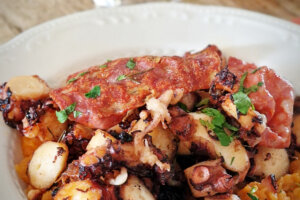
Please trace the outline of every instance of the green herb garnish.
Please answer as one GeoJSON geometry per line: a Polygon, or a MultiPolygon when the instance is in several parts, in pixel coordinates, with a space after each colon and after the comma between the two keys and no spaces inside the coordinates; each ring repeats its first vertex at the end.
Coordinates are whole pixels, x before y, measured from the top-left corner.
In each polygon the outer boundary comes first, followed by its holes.
{"type": "Polygon", "coordinates": [[[196,103],[196,107],[200,107],[208,104],[209,102],[209,98],[206,98],[202,99],[197,105],[196,103]]]}
{"type": "Polygon", "coordinates": [[[213,124],[207,121],[200,119],[200,123],[207,128],[211,130],[213,130],[215,127],[213,124]]]}
{"type": "Polygon", "coordinates": [[[74,77],[74,78],[69,79],[67,83],[68,83],[68,84],[73,82],[77,80],[78,79],[74,77]]]}
{"type": "Polygon", "coordinates": [[[179,103],[177,104],[180,108],[186,112],[190,112],[185,104],[181,102],[177,102],[179,103]]]}
{"type": "Polygon", "coordinates": [[[200,123],[210,129],[214,131],[214,132],[218,138],[222,146],[228,146],[231,142],[233,140],[232,136],[230,136],[224,131],[224,127],[229,127],[232,129],[236,130],[235,127],[232,126],[227,123],[224,116],[219,110],[212,108],[204,108],[202,111],[202,112],[211,117],[212,117],[212,119],[211,123],[203,120],[200,120],[200,123]]]}
{"type": "Polygon", "coordinates": [[[252,74],[256,73],[258,70],[262,69],[262,67],[259,67],[255,69],[250,73],[252,74]]]}
{"type": "Polygon", "coordinates": [[[87,71],[85,72],[83,72],[78,75],[79,77],[83,76],[89,72],[87,71]]]}
{"type": "Polygon", "coordinates": [[[201,111],[204,113],[209,116],[213,118],[212,120],[212,124],[216,126],[222,127],[223,123],[224,125],[225,119],[224,115],[220,113],[221,112],[216,109],[212,108],[205,108],[201,111]]]}
{"type": "Polygon", "coordinates": [[[100,68],[106,68],[107,66],[108,65],[104,64],[100,66],[98,67],[100,68]]]}
{"type": "Polygon", "coordinates": [[[234,126],[233,126],[230,124],[226,122],[225,122],[223,126],[228,129],[235,132],[239,130],[239,129],[234,126]]]}
{"type": "Polygon", "coordinates": [[[79,117],[82,113],[80,111],[76,111],[76,109],[73,113],[74,118],[75,118],[79,117]]]}
{"type": "Polygon", "coordinates": [[[232,165],[235,159],[235,157],[232,157],[230,164],[231,165],[232,165]]]}
{"type": "Polygon", "coordinates": [[[260,82],[256,85],[246,88],[244,86],[244,82],[248,73],[249,72],[245,72],[242,76],[240,82],[239,91],[231,96],[234,98],[234,103],[236,106],[239,112],[243,114],[247,114],[248,111],[251,106],[253,110],[255,110],[254,106],[251,102],[250,97],[249,99],[248,94],[252,92],[256,92],[263,84],[264,83],[260,82]]]}
{"type": "Polygon", "coordinates": [[[133,69],[135,66],[136,65],[133,59],[131,57],[129,61],[128,61],[126,65],[129,69],[133,69]]]}
{"type": "Polygon", "coordinates": [[[126,79],[126,75],[122,75],[118,76],[116,80],[119,81],[126,79]]]}
{"type": "Polygon", "coordinates": [[[56,111],[56,115],[58,120],[60,123],[64,123],[68,118],[68,115],[72,113],[73,112],[74,112],[76,105],[76,103],[74,103],[70,105],[65,109],[60,111],[56,111]]]}
{"type": "Polygon", "coordinates": [[[68,82],[68,84],[73,82],[77,80],[79,77],[83,76],[90,71],[85,71],[87,72],[83,72],[79,74],[75,77],[74,77],[69,80],[68,80],[67,84],[68,82]]]}
{"type": "Polygon", "coordinates": [[[234,103],[237,107],[238,110],[243,114],[247,114],[248,110],[252,104],[250,99],[247,95],[247,94],[244,93],[239,91],[239,92],[236,93],[232,95],[233,99],[234,99],[234,103]]]}
{"type": "Polygon", "coordinates": [[[263,85],[263,82],[260,82],[256,85],[254,85],[248,88],[244,88],[244,93],[248,94],[247,95],[252,92],[256,92],[259,88],[260,87],[263,85]]]}
{"type": "Polygon", "coordinates": [[[257,191],[258,188],[256,187],[252,187],[250,191],[251,192],[246,194],[253,200],[259,200],[256,196],[252,195],[257,191]]]}
{"type": "Polygon", "coordinates": [[[227,134],[224,130],[224,129],[219,127],[215,127],[213,130],[214,132],[217,136],[222,146],[228,146],[231,142],[234,139],[230,136],[228,135],[227,134]]]}
{"type": "Polygon", "coordinates": [[[253,200],[259,200],[257,197],[250,193],[247,193],[248,196],[253,200]]]}
{"type": "Polygon", "coordinates": [[[85,97],[90,98],[98,98],[96,97],[100,96],[101,92],[101,90],[100,86],[95,86],[94,88],[89,91],[89,92],[85,94],[85,97]]]}

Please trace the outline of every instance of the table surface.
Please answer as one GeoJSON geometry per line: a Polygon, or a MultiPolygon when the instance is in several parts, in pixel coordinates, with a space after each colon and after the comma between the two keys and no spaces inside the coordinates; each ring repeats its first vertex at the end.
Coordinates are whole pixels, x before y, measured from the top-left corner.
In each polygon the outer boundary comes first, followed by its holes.
{"type": "MultiPolygon", "coordinates": [[[[95,8],[95,6],[92,0],[36,0],[32,1],[28,0],[0,0],[0,44],[2,44],[24,31],[36,25],[55,18],[77,12],[95,8]]],[[[255,11],[267,14],[288,20],[292,20],[300,17],[300,0],[174,0],[182,2],[204,5],[214,5],[234,7],[246,9],[255,11]]],[[[121,0],[124,5],[147,2],[157,2],[161,0],[121,0]]]]}

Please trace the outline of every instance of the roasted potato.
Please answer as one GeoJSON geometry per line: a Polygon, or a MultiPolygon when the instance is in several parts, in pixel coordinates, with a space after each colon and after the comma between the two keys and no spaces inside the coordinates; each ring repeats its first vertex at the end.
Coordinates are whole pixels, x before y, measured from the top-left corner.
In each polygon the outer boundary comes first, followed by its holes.
{"type": "Polygon", "coordinates": [[[48,188],[53,184],[64,169],[66,167],[68,154],[68,149],[66,145],[62,143],[58,143],[49,141],[44,143],[35,151],[31,160],[28,167],[28,172],[30,183],[36,188],[40,189],[44,189],[48,188]]]}
{"type": "Polygon", "coordinates": [[[50,91],[50,89],[44,81],[37,76],[33,76],[19,76],[15,77],[8,81],[6,86],[10,89],[14,98],[20,100],[35,100],[47,97],[50,91]]]}
{"type": "Polygon", "coordinates": [[[148,190],[141,180],[140,180],[135,176],[132,175],[128,177],[127,182],[120,187],[120,195],[121,199],[126,200],[153,200],[155,199],[151,192],[148,190]]]}
{"type": "Polygon", "coordinates": [[[96,184],[89,180],[82,180],[84,181],[79,181],[71,182],[63,186],[63,187],[59,189],[58,193],[55,195],[54,200],[61,200],[65,199],[76,200],[98,200],[103,198],[103,192],[101,188],[96,184]]]}
{"type": "Polygon", "coordinates": [[[257,153],[254,157],[254,161],[255,165],[254,164],[253,174],[258,176],[265,177],[270,176],[268,175],[274,174],[276,178],[279,178],[288,172],[289,166],[289,159],[287,151],[284,149],[279,149],[263,147],[259,147],[258,146],[257,153]]]}

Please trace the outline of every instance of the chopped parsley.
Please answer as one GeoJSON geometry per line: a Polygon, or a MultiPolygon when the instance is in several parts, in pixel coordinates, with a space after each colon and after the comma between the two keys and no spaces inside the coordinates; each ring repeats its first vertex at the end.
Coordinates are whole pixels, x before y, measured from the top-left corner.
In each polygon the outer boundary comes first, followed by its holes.
{"type": "Polygon", "coordinates": [[[222,126],[225,122],[225,118],[223,114],[221,114],[219,110],[212,108],[205,108],[201,111],[204,113],[209,116],[213,118],[212,120],[212,124],[216,126],[222,127],[222,126]]]}
{"type": "Polygon", "coordinates": [[[235,157],[232,157],[230,164],[231,165],[232,165],[235,159],[235,157]]]}
{"type": "Polygon", "coordinates": [[[74,118],[75,118],[79,117],[82,113],[80,111],[76,111],[76,109],[73,113],[74,118]]]}
{"type": "Polygon", "coordinates": [[[204,126],[211,130],[213,130],[215,127],[213,124],[207,121],[200,119],[200,123],[204,126]]]}
{"type": "Polygon", "coordinates": [[[180,108],[186,112],[190,112],[185,104],[181,102],[177,102],[179,103],[177,104],[180,108]]]}
{"type": "Polygon", "coordinates": [[[247,95],[252,92],[254,92],[258,91],[259,87],[261,87],[263,84],[263,82],[260,82],[256,85],[254,85],[248,88],[245,88],[244,91],[247,95]]]}
{"type": "Polygon", "coordinates": [[[74,77],[67,81],[69,82],[67,82],[68,84],[73,82],[77,80],[79,77],[83,76],[89,72],[90,71],[85,71],[87,72],[83,72],[79,74],[75,77],[74,77]]]}
{"type": "Polygon", "coordinates": [[[78,79],[74,77],[74,78],[69,79],[67,83],[68,83],[68,84],[73,82],[77,80],[78,79]]]}
{"type": "Polygon", "coordinates": [[[89,91],[89,92],[85,94],[85,97],[90,98],[98,98],[96,97],[100,96],[101,92],[101,90],[100,86],[95,86],[94,88],[89,91]]]}
{"type": "Polygon", "coordinates": [[[215,127],[213,130],[214,132],[217,136],[222,146],[228,146],[231,142],[234,139],[230,136],[228,135],[227,134],[224,130],[224,129],[219,127],[215,127]]]}
{"type": "Polygon", "coordinates": [[[234,99],[234,103],[236,106],[239,112],[241,112],[243,114],[247,114],[247,113],[249,109],[252,104],[250,98],[243,92],[240,91],[232,95],[233,99],[234,99]]]}
{"type": "Polygon", "coordinates": [[[252,200],[259,200],[257,197],[250,193],[247,193],[247,194],[251,199],[252,200]]]}
{"type": "Polygon", "coordinates": [[[98,67],[100,68],[106,68],[107,66],[108,65],[104,64],[100,66],[98,67]]]}
{"type": "Polygon", "coordinates": [[[262,67],[259,67],[255,69],[250,73],[252,74],[256,73],[258,70],[262,69],[262,67]]]}
{"type": "Polygon", "coordinates": [[[251,106],[253,110],[255,109],[249,97],[248,98],[248,94],[252,92],[256,92],[263,84],[264,83],[260,82],[256,85],[250,86],[252,87],[246,88],[244,86],[244,82],[248,74],[248,72],[245,72],[242,76],[240,82],[239,91],[231,96],[234,98],[234,103],[236,106],[239,112],[243,114],[247,114],[248,111],[251,106]]]}
{"type": "Polygon", "coordinates": [[[209,98],[206,98],[202,99],[197,105],[196,103],[196,107],[200,107],[208,104],[209,102],[209,98]]]}
{"type": "Polygon", "coordinates": [[[226,122],[225,122],[223,126],[228,129],[235,132],[239,130],[239,129],[234,126],[233,126],[230,124],[226,122]]]}
{"type": "Polygon", "coordinates": [[[219,111],[217,109],[211,108],[205,108],[201,111],[205,114],[211,117],[212,117],[212,119],[211,123],[200,119],[200,123],[204,126],[211,130],[213,130],[216,135],[218,138],[222,146],[228,146],[231,142],[233,140],[232,136],[230,136],[225,132],[224,127],[230,127],[231,129],[235,129],[231,125],[229,126],[225,119],[224,115],[219,111]]]}
{"type": "Polygon", "coordinates": [[[56,111],[56,115],[58,120],[60,123],[64,123],[68,118],[68,115],[72,113],[73,112],[74,112],[76,105],[76,103],[74,103],[70,105],[65,109],[60,111],[56,111]]]}
{"type": "Polygon", "coordinates": [[[123,74],[123,75],[118,76],[116,80],[119,81],[126,79],[126,75],[123,74]]]}
{"type": "Polygon", "coordinates": [[[246,194],[253,200],[259,200],[254,194],[257,190],[259,188],[255,187],[252,187],[249,193],[246,194]]]}
{"type": "Polygon", "coordinates": [[[130,69],[133,69],[134,68],[136,64],[132,58],[129,58],[131,59],[127,62],[126,66],[130,69]]]}
{"type": "Polygon", "coordinates": [[[79,77],[83,76],[89,72],[87,71],[85,72],[83,72],[78,75],[79,77]]]}

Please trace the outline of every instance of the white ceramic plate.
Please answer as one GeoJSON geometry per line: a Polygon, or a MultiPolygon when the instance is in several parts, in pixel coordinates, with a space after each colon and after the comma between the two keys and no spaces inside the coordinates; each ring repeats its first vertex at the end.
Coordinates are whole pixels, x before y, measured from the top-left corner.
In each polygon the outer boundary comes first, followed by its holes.
{"type": "MultiPolygon", "coordinates": [[[[231,55],[259,65],[266,65],[273,68],[279,73],[291,81],[294,85],[298,94],[300,94],[300,82],[299,78],[300,70],[300,26],[279,19],[256,13],[237,9],[219,7],[201,6],[182,4],[157,3],[107,9],[98,9],[76,14],[45,23],[27,31],[0,47],[0,82],[4,82],[14,76],[23,75],[38,74],[48,82],[53,88],[61,84],[67,74],[94,64],[100,64],[108,59],[112,59],[127,56],[136,56],[148,54],[161,55],[181,55],[187,51],[199,50],[210,44],[216,44],[226,56],[231,55]]],[[[11,199],[16,200],[25,198],[21,189],[20,183],[13,168],[14,164],[21,157],[16,133],[4,125],[3,121],[0,121],[1,138],[0,143],[0,170],[1,174],[0,185],[1,199],[11,199]]]]}

